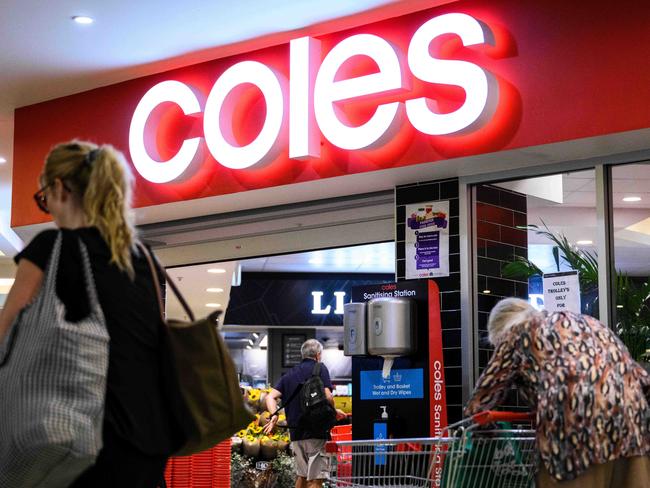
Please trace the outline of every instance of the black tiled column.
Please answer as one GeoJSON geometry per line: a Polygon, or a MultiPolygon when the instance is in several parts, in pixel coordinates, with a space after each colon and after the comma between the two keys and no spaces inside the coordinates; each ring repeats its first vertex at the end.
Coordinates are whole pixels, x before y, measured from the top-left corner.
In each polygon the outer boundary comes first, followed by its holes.
{"type": "Polygon", "coordinates": [[[459,187],[457,178],[439,181],[418,183],[396,187],[396,277],[399,282],[405,279],[405,206],[409,204],[450,200],[449,231],[450,229],[449,246],[450,255],[449,259],[450,275],[444,278],[435,278],[441,292],[441,317],[443,332],[443,349],[449,422],[454,422],[462,418],[462,388],[461,359],[460,290],[459,220],[459,187]]]}
{"type": "MultiPolygon", "coordinates": [[[[477,291],[479,351],[479,372],[482,372],[490,358],[493,350],[487,340],[487,324],[490,311],[499,300],[506,297],[528,298],[528,283],[524,280],[515,280],[503,277],[502,270],[504,265],[516,256],[528,257],[527,229],[527,197],[520,193],[489,185],[481,185],[476,188],[477,246],[477,275],[478,287],[477,291]]],[[[516,409],[521,407],[517,392],[513,390],[508,396],[503,407],[516,409]]]]}

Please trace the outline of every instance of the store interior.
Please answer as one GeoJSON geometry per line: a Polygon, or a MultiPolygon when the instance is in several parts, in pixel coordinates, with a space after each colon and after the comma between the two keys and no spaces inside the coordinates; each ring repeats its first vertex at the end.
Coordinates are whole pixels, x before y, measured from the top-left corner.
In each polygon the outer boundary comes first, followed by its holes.
{"type": "MultiPolygon", "coordinates": [[[[274,384],[288,367],[273,367],[274,363],[281,363],[281,348],[271,347],[273,336],[280,336],[291,332],[305,334],[305,338],[316,337],[323,345],[323,361],[330,372],[338,396],[350,396],[351,358],[343,355],[343,316],[340,301],[349,301],[349,289],[355,285],[394,281],[395,251],[393,242],[380,243],[240,260],[172,268],[167,271],[179,285],[193,310],[208,312],[215,309],[224,311],[222,318],[223,334],[238,369],[242,386],[260,388],[274,384]],[[268,310],[269,306],[263,298],[271,293],[277,293],[287,300],[279,310],[268,310]],[[334,292],[339,292],[338,303],[334,292]],[[315,298],[312,292],[322,294],[315,298]]],[[[168,316],[185,319],[182,309],[174,297],[168,296],[166,306],[168,316]]]]}

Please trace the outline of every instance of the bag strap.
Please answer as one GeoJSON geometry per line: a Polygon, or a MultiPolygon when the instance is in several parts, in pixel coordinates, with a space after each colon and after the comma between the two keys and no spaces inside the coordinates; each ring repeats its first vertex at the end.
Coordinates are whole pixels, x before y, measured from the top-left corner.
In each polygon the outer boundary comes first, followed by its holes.
{"type": "MultiPolygon", "coordinates": [[[[283,403],[283,406],[278,408],[271,416],[277,415],[280,410],[288,405],[295,399],[302,388],[306,382],[301,382],[294,390],[285,403],[283,403]]],[[[320,363],[317,361],[312,372],[312,377],[320,377],[320,363]]]]}
{"type": "Polygon", "coordinates": [[[312,373],[312,377],[320,377],[321,366],[320,362],[317,361],[315,365],[312,373]]]}
{"type": "Polygon", "coordinates": [[[278,407],[275,412],[270,416],[272,417],[279,414],[278,413],[278,412],[287,406],[296,398],[298,394],[301,390],[304,385],[304,382],[301,382],[294,390],[287,400],[285,404],[284,401],[282,407],[278,407]]]}
{"type": "Polygon", "coordinates": [[[162,271],[163,276],[175,295],[191,322],[195,322],[195,317],[185,299],[167,272],[160,264],[155,256],[147,247],[140,242],[137,242],[137,245],[143,253],[148,263],[151,272],[158,301],[161,317],[165,322],[164,312],[164,308],[162,296],[162,291],[160,286],[159,275],[158,271],[162,271]]]}

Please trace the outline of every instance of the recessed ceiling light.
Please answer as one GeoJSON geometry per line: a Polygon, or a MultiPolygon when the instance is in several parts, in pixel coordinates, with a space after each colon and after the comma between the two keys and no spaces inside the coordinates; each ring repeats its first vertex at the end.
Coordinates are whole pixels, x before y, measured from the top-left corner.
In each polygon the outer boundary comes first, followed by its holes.
{"type": "Polygon", "coordinates": [[[248,342],[250,346],[253,346],[254,345],[254,341],[250,339],[248,339],[248,342]]]}
{"type": "Polygon", "coordinates": [[[485,291],[484,289],[482,293],[485,294],[490,294],[491,292],[491,290],[487,289],[485,291]]]}
{"type": "Polygon", "coordinates": [[[575,243],[578,245],[586,246],[588,245],[592,245],[593,243],[593,241],[589,240],[580,240],[575,243]]]}
{"type": "Polygon", "coordinates": [[[72,20],[79,24],[82,24],[86,25],[94,23],[94,19],[88,16],[74,16],[73,15],[72,20]]]}
{"type": "Polygon", "coordinates": [[[624,197],[622,200],[625,202],[638,202],[642,200],[641,197],[635,196],[632,196],[628,197],[624,197]]]}
{"type": "Polygon", "coordinates": [[[221,306],[221,304],[217,303],[207,303],[205,306],[209,308],[220,308],[221,306]]]}
{"type": "Polygon", "coordinates": [[[207,270],[208,273],[217,274],[222,274],[226,272],[226,270],[221,268],[211,268],[207,270]]]}
{"type": "Polygon", "coordinates": [[[7,162],[7,159],[3,157],[0,157],[0,164],[3,164],[7,162]]]}
{"type": "Polygon", "coordinates": [[[248,345],[246,345],[246,349],[250,349],[248,350],[252,349],[252,346],[248,345]]]}
{"type": "Polygon", "coordinates": [[[620,309],[624,308],[623,305],[617,305],[616,308],[620,309]]]}
{"type": "Polygon", "coordinates": [[[207,288],[206,291],[210,293],[221,293],[224,291],[223,288],[207,288]]]}
{"type": "Polygon", "coordinates": [[[254,333],[252,334],[255,340],[256,340],[261,336],[257,333],[254,333]]]}

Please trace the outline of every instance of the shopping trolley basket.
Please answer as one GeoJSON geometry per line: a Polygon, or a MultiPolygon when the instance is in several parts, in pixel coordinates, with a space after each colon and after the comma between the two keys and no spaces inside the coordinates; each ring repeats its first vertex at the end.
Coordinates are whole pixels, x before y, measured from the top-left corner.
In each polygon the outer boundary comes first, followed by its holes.
{"type": "Polygon", "coordinates": [[[445,428],[440,436],[431,438],[335,441],[327,443],[327,452],[331,455],[330,485],[338,487],[381,487],[508,488],[528,488],[533,486],[536,461],[535,434],[531,427],[531,415],[526,413],[496,412],[484,412],[445,428]],[[340,469],[339,463],[346,463],[345,469],[340,469]]]}

